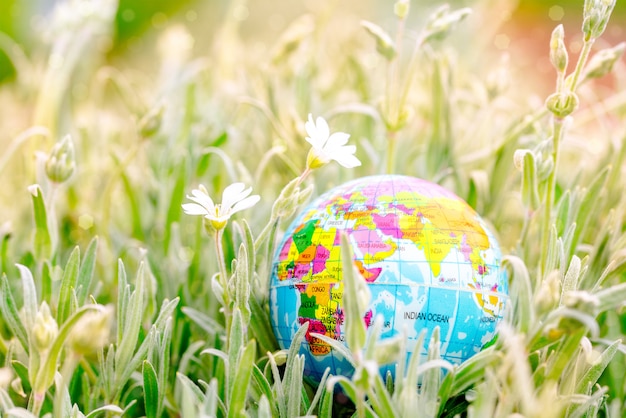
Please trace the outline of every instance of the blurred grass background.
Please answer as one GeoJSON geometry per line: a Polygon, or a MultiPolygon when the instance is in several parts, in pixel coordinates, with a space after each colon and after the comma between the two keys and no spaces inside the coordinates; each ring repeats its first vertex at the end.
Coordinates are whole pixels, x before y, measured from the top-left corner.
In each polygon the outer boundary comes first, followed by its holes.
{"type": "MultiPolygon", "coordinates": [[[[497,27],[493,22],[479,22],[486,27],[497,28],[497,33],[490,34],[491,45],[495,50],[508,51],[515,56],[513,64],[521,72],[531,71],[540,77],[546,77],[550,80],[539,87],[551,88],[553,83],[552,70],[548,59],[547,50],[550,33],[556,24],[563,23],[567,34],[577,34],[569,38],[575,50],[580,41],[578,34],[583,1],[567,0],[556,1],[530,0],[513,1],[507,0],[487,2],[493,20],[502,25],[497,27]]],[[[224,0],[213,1],[181,0],[176,2],[165,0],[120,0],[116,21],[115,43],[110,51],[110,57],[129,54],[136,55],[150,42],[149,33],[158,31],[173,22],[185,22],[197,39],[213,35],[227,9],[229,2],[224,0]]],[[[277,2],[266,0],[242,4],[239,10],[241,20],[245,22],[241,29],[241,34],[251,40],[268,41],[279,34],[292,20],[314,6],[315,2],[306,0],[277,2]]],[[[15,40],[28,52],[37,41],[38,31],[38,20],[50,12],[56,2],[49,0],[1,0],[0,5],[0,30],[15,40]]],[[[366,19],[393,23],[393,14],[386,1],[367,0],[363,1],[350,1],[337,2],[336,8],[349,9],[366,19]]],[[[626,37],[626,2],[618,1],[603,40],[609,45],[626,37]]],[[[12,77],[15,73],[4,52],[0,49],[0,81],[12,77]]],[[[429,0],[420,2],[419,7],[428,10],[441,2],[429,0]]],[[[456,7],[474,6],[471,1],[453,1],[449,4],[456,7]]],[[[409,19],[418,20],[427,17],[414,14],[409,19]]],[[[418,28],[417,21],[409,24],[418,28]]]]}

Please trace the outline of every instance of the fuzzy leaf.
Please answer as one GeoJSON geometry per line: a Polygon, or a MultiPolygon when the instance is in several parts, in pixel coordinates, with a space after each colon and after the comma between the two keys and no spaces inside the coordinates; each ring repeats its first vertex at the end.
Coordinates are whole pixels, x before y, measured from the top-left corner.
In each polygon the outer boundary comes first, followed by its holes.
{"type": "Polygon", "coordinates": [[[35,322],[35,318],[38,310],[37,303],[37,297],[35,285],[33,277],[29,269],[21,264],[17,264],[21,276],[23,288],[23,298],[24,324],[28,330],[32,330],[35,322]]]}
{"type": "Polygon", "coordinates": [[[62,278],[57,311],[57,320],[58,324],[63,324],[67,318],[71,315],[75,308],[72,303],[75,293],[77,283],[80,261],[80,250],[77,245],[72,252],[66,264],[62,278]]]}
{"type": "Polygon", "coordinates": [[[588,390],[595,385],[598,380],[608,365],[615,355],[621,343],[621,340],[617,340],[604,350],[599,359],[596,360],[580,379],[576,389],[576,393],[587,393],[588,390]]]}
{"type": "Polygon", "coordinates": [[[159,394],[159,386],[155,370],[151,363],[147,360],[144,360],[142,369],[144,393],[144,403],[146,415],[147,418],[157,418],[159,414],[157,414],[160,395],[159,394]]]}
{"type": "Polygon", "coordinates": [[[35,185],[32,189],[32,194],[33,209],[35,224],[34,247],[34,251],[36,259],[41,260],[49,260],[52,255],[52,242],[50,233],[48,227],[47,214],[42,191],[39,185],[35,185]]]}
{"type": "Polygon", "coordinates": [[[130,296],[125,312],[121,313],[125,316],[125,322],[121,340],[117,340],[117,348],[115,362],[118,382],[122,375],[128,371],[130,361],[133,357],[138,340],[145,303],[145,279],[144,266],[142,262],[139,267],[137,275],[135,291],[130,296]]]}
{"type": "Polygon", "coordinates": [[[98,238],[94,237],[88,246],[83,260],[81,264],[76,285],[76,296],[79,306],[82,306],[86,301],[88,295],[91,288],[96,261],[96,254],[98,243],[98,238]]]}
{"type": "Polygon", "coordinates": [[[2,297],[0,297],[0,311],[5,322],[14,336],[16,337],[26,352],[27,354],[29,351],[28,334],[24,325],[18,313],[18,310],[9,285],[8,280],[5,274],[1,274],[1,283],[2,297]]]}
{"type": "Polygon", "coordinates": [[[254,364],[256,348],[256,344],[254,340],[251,340],[241,351],[236,372],[234,375],[232,390],[228,410],[228,416],[231,418],[243,416],[245,409],[245,403],[248,391],[248,388],[251,377],[250,371],[254,364]]]}

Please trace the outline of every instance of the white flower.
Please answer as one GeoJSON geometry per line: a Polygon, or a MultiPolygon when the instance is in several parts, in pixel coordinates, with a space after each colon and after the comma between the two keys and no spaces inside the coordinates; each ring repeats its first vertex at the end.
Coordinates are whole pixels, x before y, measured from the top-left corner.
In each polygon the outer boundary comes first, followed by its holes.
{"type": "Polygon", "coordinates": [[[201,215],[208,219],[213,227],[218,230],[224,228],[227,222],[232,215],[237,212],[254,206],[260,199],[259,195],[250,195],[252,188],[245,189],[244,183],[233,183],[224,189],[221,204],[215,204],[202,185],[197,189],[192,190],[192,195],[186,197],[196,203],[187,203],[182,205],[184,212],[191,215],[201,215]]]}
{"type": "Polygon", "coordinates": [[[333,160],[337,161],[341,165],[347,168],[352,168],[362,164],[354,154],[356,150],[356,146],[352,145],[345,145],[351,135],[343,132],[337,132],[330,134],[329,126],[324,118],[318,117],[314,123],[311,113],[309,115],[305,127],[307,134],[306,141],[310,143],[312,147],[307,157],[307,168],[314,169],[322,166],[333,160]]]}

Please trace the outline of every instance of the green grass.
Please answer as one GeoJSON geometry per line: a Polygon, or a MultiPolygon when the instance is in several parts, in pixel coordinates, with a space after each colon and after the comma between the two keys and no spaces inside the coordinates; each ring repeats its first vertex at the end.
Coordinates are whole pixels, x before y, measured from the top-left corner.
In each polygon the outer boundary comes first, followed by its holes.
{"type": "Polygon", "coordinates": [[[468,8],[410,5],[406,2],[385,6],[384,18],[366,23],[361,11],[321,1],[274,35],[241,20],[257,9],[241,0],[187,14],[186,20],[220,22],[208,37],[202,25],[155,23],[156,28],[110,51],[117,2],[92,0],[65,10],[61,1],[34,46],[25,49],[10,37],[0,36],[0,45],[15,67],[15,76],[0,83],[0,139],[4,151],[0,158],[0,417],[81,416],[358,416],[434,416],[621,417],[626,406],[625,347],[621,340],[626,328],[626,181],[624,44],[607,46],[602,34],[613,5],[608,1],[586,1],[579,18],[581,30],[564,36],[558,27],[544,50],[554,68],[554,92],[539,100],[527,87],[533,79],[514,70],[519,55],[502,62],[492,50],[466,42],[490,37],[497,28],[480,24],[487,2],[470,3],[468,8]],[[297,211],[311,198],[346,180],[385,172],[412,175],[440,183],[468,201],[498,232],[509,276],[511,304],[494,343],[458,367],[440,359],[438,334],[428,335],[428,359],[406,358],[403,338],[379,345],[376,322],[366,338],[358,295],[363,283],[358,274],[345,267],[345,305],[348,348],[331,340],[356,365],[355,377],[325,376],[317,389],[303,378],[304,357],[297,355],[306,328],[299,331],[290,350],[280,350],[269,326],[268,285],[274,246],[297,211]],[[258,204],[235,215],[224,225],[184,214],[181,206],[200,183],[218,203],[225,187],[240,180],[262,197],[258,204]],[[334,162],[315,165],[304,127],[309,113],[325,116],[333,131],[347,132],[363,165],[348,169],[334,162]],[[371,372],[382,357],[407,365],[393,382],[371,372]],[[577,39],[580,52],[571,52],[570,40],[577,39]],[[223,20],[210,14],[223,11],[223,20]]]}

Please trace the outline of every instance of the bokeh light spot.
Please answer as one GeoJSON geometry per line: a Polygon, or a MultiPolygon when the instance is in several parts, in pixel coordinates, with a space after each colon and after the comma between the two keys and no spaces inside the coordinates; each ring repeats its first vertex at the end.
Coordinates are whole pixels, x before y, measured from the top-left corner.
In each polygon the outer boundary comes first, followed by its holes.
{"type": "Polygon", "coordinates": [[[130,9],[124,9],[121,15],[123,21],[124,20],[126,22],[132,22],[135,18],[136,16],[134,10],[130,9]]]}
{"type": "Polygon", "coordinates": [[[89,229],[93,226],[94,220],[92,216],[88,214],[81,214],[78,219],[78,223],[79,227],[85,230],[89,229]]]}
{"type": "Polygon", "coordinates": [[[185,15],[186,20],[189,22],[193,22],[197,20],[198,15],[196,11],[194,10],[188,10],[185,15]]]}
{"type": "Polygon", "coordinates": [[[153,14],[151,21],[153,27],[159,29],[159,28],[163,28],[167,22],[167,15],[164,13],[160,12],[153,14]]]}
{"type": "Polygon", "coordinates": [[[549,8],[548,14],[549,18],[553,21],[561,21],[563,18],[565,13],[564,8],[558,5],[555,5],[549,8]]]}

